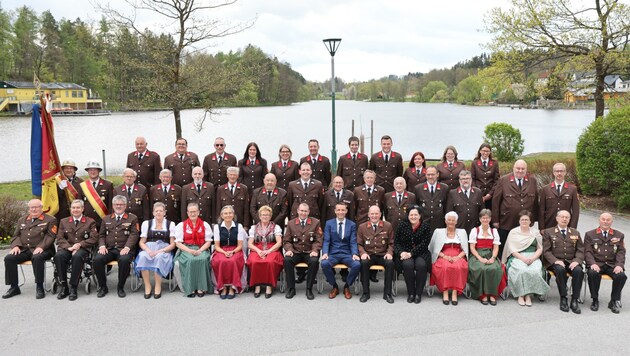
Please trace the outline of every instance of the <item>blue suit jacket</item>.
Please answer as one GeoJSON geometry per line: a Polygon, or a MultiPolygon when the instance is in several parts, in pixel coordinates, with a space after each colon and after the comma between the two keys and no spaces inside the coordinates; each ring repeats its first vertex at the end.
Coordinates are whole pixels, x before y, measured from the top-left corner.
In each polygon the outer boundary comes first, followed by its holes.
{"type": "Polygon", "coordinates": [[[338,233],[338,223],[336,218],[327,220],[324,231],[324,239],[322,253],[332,255],[338,254],[355,255],[359,255],[356,234],[356,224],[347,218],[344,227],[344,239],[341,239],[338,233]]]}

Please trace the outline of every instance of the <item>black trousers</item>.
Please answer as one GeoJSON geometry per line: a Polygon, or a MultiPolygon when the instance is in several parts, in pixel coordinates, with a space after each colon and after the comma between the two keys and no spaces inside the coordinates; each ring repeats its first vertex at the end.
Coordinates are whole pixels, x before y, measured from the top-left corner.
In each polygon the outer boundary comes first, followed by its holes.
{"type": "Polygon", "coordinates": [[[67,283],[67,273],[68,265],[71,264],[72,268],[70,280],[70,286],[76,288],[78,285],[84,265],[90,253],[85,249],[81,248],[73,254],[67,250],[58,250],[57,254],[55,255],[54,260],[58,275],[58,279],[62,285],[67,283]]]}
{"type": "Polygon", "coordinates": [[[623,272],[616,274],[613,271],[614,268],[608,265],[604,265],[604,266],[600,268],[600,272],[597,272],[589,268],[587,273],[588,277],[588,284],[592,299],[598,299],[598,295],[600,287],[601,279],[603,274],[610,276],[612,279],[612,285],[611,300],[621,300],[621,292],[625,284],[627,277],[625,273],[623,272]]]}
{"type": "Polygon", "coordinates": [[[499,253],[498,255],[499,261],[503,255],[503,250],[510,230],[506,230],[499,228],[498,227],[497,231],[499,235],[501,244],[499,246],[499,253]]]}
{"type": "Polygon", "coordinates": [[[394,264],[393,259],[388,260],[383,257],[385,256],[378,255],[369,255],[370,259],[361,259],[361,280],[364,294],[370,294],[370,267],[373,265],[380,265],[385,267],[384,295],[391,295],[392,283],[394,272],[394,264]]]}
{"type": "Polygon", "coordinates": [[[42,284],[44,281],[45,265],[45,261],[51,259],[54,254],[54,250],[46,250],[39,254],[33,254],[31,250],[27,249],[16,255],[10,254],[6,255],[4,260],[5,264],[5,285],[16,286],[18,285],[18,273],[17,269],[19,264],[26,261],[32,261],[32,266],[36,284],[42,284]]]}
{"type": "Polygon", "coordinates": [[[566,267],[563,267],[557,264],[553,264],[550,268],[554,273],[559,293],[561,297],[567,297],[567,282],[568,278],[567,273],[571,274],[572,295],[572,299],[579,299],[580,293],[582,286],[584,277],[584,273],[582,267],[578,264],[572,271],[568,268],[571,262],[567,261],[564,261],[566,267]]]}
{"type": "Polygon", "coordinates": [[[402,261],[402,269],[408,293],[408,295],[421,295],[426,283],[428,273],[431,267],[430,262],[428,265],[423,257],[419,256],[417,257],[412,257],[402,261]]]}
{"type": "Polygon", "coordinates": [[[314,283],[316,274],[319,267],[319,256],[310,256],[310,253],[294,253],[293,256],[284,256],[284,268],[286,275],[287,287],[290,289],[295,289],[295,265],[299,263],[307,263],[308,267],[307,269],[306,288],[311,290],[314,283]]]}
{"type": "Polygon", "coordinates": [[[123,289],[130,272],[132,262],[134,258],[134,254],[130,251],[127,255],[120,255],[120,250],[115,248],[113,249],[109,249],[107,254],[103,255],[96,253],[93,263],[94,272],[98,282],[99,288],[106,287],[106,264],[114,260],[118,262],[118,288],[123,289]]]}

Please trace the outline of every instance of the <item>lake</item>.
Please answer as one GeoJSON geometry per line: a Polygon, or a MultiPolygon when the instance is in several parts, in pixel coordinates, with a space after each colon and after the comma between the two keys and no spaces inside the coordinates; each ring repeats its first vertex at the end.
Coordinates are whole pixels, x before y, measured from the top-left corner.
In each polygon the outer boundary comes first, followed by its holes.
{"type": "MultiPolygon", "coordinates": [[[[525,154],[544,151],[574,152],[579,135],[593,120],[594,112],[590,110],[522,110],[503,107],[480,107],[444,104],[336,101],[337,141],[338,154],[347,153],[347,139],[351,134],[351,121],[355,119],[355,135],[362,133],[366,136],[366,153],[370,152],[370,120],[374,120],[374,151],[378,150],[381,136],[387,134],[393,138],[393,149],[401,153],[404,160],[409,160],[413,152],[421,151],[429,158],[440,158],[446,145],[452,144],[457,148],[461,159],[472,159],[481,143],[485,126],[493,122],[506,122],[519,129],[525,141],[525,154]]],[[[257,142],[265,159],[270,163],[276,160],[280,144],[285,143],[291,147],[297,160],[308,153],[307,142],[313,137],[320,141],[320,154],[331,157],[331,101],[312,101],[279,107],[233,108],[221,109],[206,123],[202,131],[196,131],[195,124],[203,114],[202,110],[187,110],[182,112],[182,130],[189,143],[189,150],[197,153],[200,158],[213,151],[214,137],[221,136],[226,139],[227,151],[242,159],[248,141],[257,142]]],[[[147,137],[148,149],[159,152],[163,162],[164,155],[174,152],[175,134],[173,115],[169,112],[135,112],[131,113],[115,113],[110,116],[54,117],[56,142],[60,159],[72,158],[80,168],[79,175],[84,175],[83,167],[92,158],[102,162],[102,150],[106,151],[107,170],[110,175],[120,173],[124,167],[127,154],[134,150],[134,138],[140,135],[147,137]]],[[[30,117],[0,118],[0,131],[6,154],[0,156],[0,182],[30,179],[30,117]]]]}

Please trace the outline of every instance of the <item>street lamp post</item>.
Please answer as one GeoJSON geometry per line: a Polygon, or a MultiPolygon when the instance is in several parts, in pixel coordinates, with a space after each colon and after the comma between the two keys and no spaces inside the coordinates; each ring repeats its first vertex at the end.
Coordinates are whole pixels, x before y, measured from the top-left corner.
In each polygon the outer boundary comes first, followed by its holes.
{"type": "Polygon", "coordinates": [[[332,143],[331,160],[333,174],[337,169],[337,160],[336,137],[336,132],[335,109],[335,85],[334,62],[334,57],[336,52],[339,47],[341,40],[340,38],[331,38],[322,40],[324,43],[331,56],[331,88],[332,110],[332,143]]]}

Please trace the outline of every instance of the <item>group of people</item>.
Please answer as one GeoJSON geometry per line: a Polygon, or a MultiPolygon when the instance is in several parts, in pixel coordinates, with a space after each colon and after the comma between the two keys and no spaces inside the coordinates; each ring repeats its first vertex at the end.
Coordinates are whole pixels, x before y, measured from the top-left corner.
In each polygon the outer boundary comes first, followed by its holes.
{"type": "Polygon", "coordinates": [[[43,261],[54,257],[62,288],[57,298],[75,300],[83,263],[93,254],[94,272],[98,281],[98,297],[108,294],[105,268],[110,261],[118,261],[118,296],[125,297],[124,285],[132,265],[144,280],[145,298],[161,298],[161,279],[172,274],[186,297],[202,297],[212,289],[223,299],[232,299],[247,286],[254,287],[254,296],[270,298],[283,268],[287,276],[287,299],[296,296],[295,283],[306,281],[306,298],[313,299],[312,289],[320,263],[325,280],[331,285],[330,299],[341,293],[349,300],[351,286],[358,279],[363,286],[362,303],[370,299],[370,282],[377,281],[375,270],[383,269],[385,281],[383,299],[393,304],[392,283],[396,273],[403,273],[410,303],[420,303],[427,279],[442,293],[444,304],[458,305],[458,297],[468,284],[473,298],[494,306],[506,284],[520,305],[532,305],[532,295],[545,295],[548,290],[545,268],[556,276],[561,297],[560,310],[579,312],[578,299],[585,261],[594,310],[598,308],[599,279],[603,273],[614,279],[610,308],[619,313],[621,288],[625,282],[623,234],[610,228],[611,214],[601,214],[600,227],[586,234],[583,242],[576,229],[580,209],[576,187],[565,181],[566,167],[561,162],[553,166],[554,182],[539,190],[534,176],[527,173],[527,163],[518,159],[510,174],[499,177],[499,164],[487,143],[482,144],[468,169],[453,146],[447,146],[439,163],[428,167],[423,152],[414,153],[406,169],[400,154],[392,150],[392,137],[381,137],[381,150],[369,158],[359,151],[359,138],[348,139],[349,152],[339,158],[337,173],[333,178],[329,159],[319,153],[319,143],[313,139],[308,142],[309,154],[298,161],[292,160],[292,150],[286,145],[279,146],[279,160],[268,166],[256,143],[249,143],[241,160],[226,152],[225,140],[219,136],[214,142],[215,151],[202,159],[188,150],[185,138],[177,139],[174,153],[167,155],[162,166],[159,154],[148,150],[144,137],[135,139],[136,150],[129,154],[120,187],[100,177],[100,164],[93,160],[85,166],[88,176],[85,181],[75,175],[78,169],[72,160],[63,161],[63,176],[58,179],[59,209],[56,219],[41,212],[41,201],[29,201],[29,216],[19,222],[10,253],[5,259],[9,289],[3,299],[20,293],[15,270],[20,262],[32,259],[38,298],[43,297],[43,261]],[[566,275],[572,276],[572,302],[567,301],[566,275]],[[344,286],[337,285],[336,269],[340,270],[344,286]],[[69,282],[66,277],[68,265],[73,266],[69,282]],[[531,228],[538,220],[538,229],[531,228]]]}

